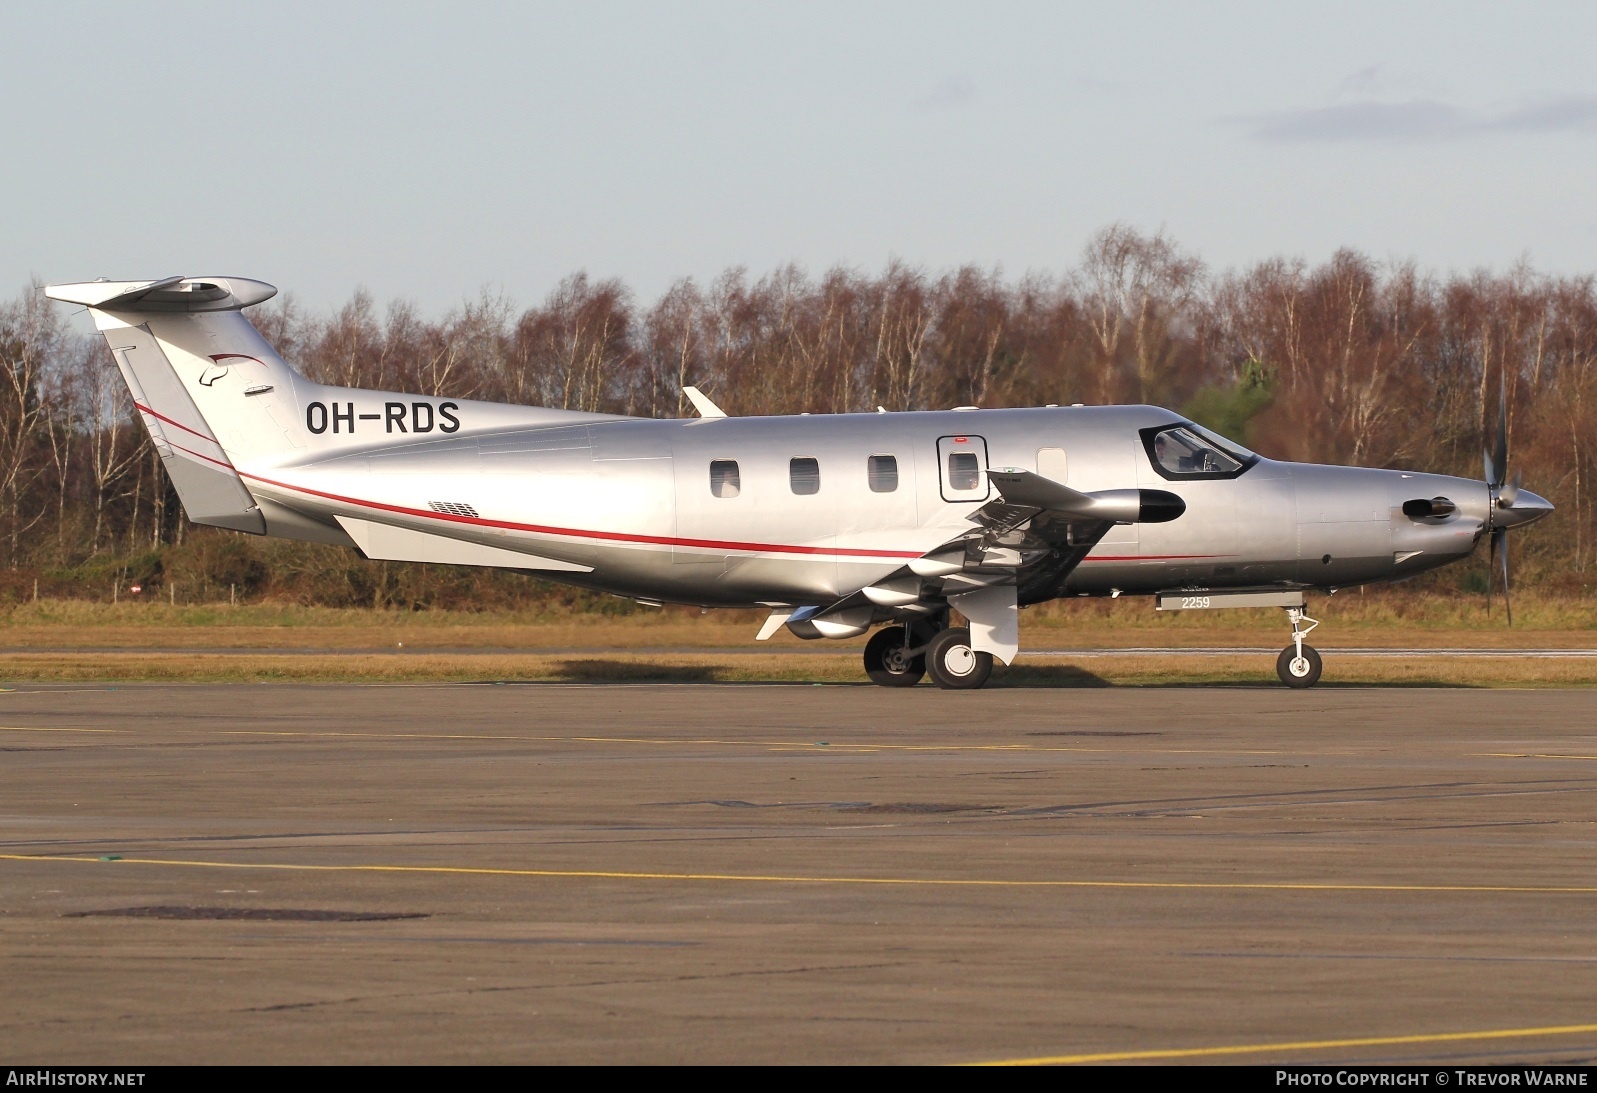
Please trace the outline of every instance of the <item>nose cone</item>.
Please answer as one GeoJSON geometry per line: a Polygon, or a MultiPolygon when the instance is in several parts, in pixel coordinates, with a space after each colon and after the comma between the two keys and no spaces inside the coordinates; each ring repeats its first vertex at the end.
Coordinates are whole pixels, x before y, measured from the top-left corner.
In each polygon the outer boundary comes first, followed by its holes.
{"type": "Polygon", "coordinates": [[[1493,515],[1492,522],[1496,527],[1515,527],[1529,524],[1546,516],[1554,511],[1554,506],[1545,499],[1531,492],[1521,489],[1517,493],[1511,505],[1504,507],[1499,501],[1499,507],[1493,515]]]}

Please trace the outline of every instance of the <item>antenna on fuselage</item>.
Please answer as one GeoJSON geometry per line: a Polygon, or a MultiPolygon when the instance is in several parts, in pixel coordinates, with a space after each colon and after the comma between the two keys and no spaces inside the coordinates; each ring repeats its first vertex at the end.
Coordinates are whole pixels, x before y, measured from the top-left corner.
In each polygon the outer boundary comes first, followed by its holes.
{"type": "Polygon", "coordinates": [[[682,390],[698,412],[701,418],[708,419],[724,418],[729,416],[721,409],[707,396],[695,386],[684,386],[682,390]]]}

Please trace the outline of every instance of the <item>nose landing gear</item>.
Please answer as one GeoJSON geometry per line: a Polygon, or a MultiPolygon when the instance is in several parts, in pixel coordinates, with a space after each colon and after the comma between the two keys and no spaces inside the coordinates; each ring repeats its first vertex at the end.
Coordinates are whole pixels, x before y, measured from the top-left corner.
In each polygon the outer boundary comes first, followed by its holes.
{"type": "Polygon", "coordinates": [[[1321,656],[1315,649],[1304,642],[1304,637],[1319,625],[1318,621],[1307,617],[1301,607],[1290,607],[1286,609],[1293,628],[1293,643],[1282,650],[1277,661],[1277,673],[1282,682],[1291,688],[1300,689],[1311,687],[1320,679],[1323,665],[1321,656]]]}

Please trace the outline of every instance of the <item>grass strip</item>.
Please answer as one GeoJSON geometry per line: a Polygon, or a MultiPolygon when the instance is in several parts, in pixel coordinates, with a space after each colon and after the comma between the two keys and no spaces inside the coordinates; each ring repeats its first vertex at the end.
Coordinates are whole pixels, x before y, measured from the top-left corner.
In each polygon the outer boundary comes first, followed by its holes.
{"type": "MultiPolygon", "coordinates": [[[[767,682],[866,684],[857,654],[740,656],[626,653],[583,655],[432,653],[408,654],[368,653],[322,656],[291,652],[234,654],[45,652],[0,654],[0,679],[9,682],[251,682],[426,683],[432,682],[649,683],[767,682]]],[[[995,672],[992,687],[1073,688],[1223,684],[1277,687],[1273,657],[1249,653],[1235,658],[1199,657],[1100,656],[1074,662],[1064,658],[1027,657],[995,672]]],[[[1597,659],[1555,660],[1538,658],[1421,656],[1401,658],[1328,657],[1321,686],[1538,687],[1597,687],[1597,659]]]]}

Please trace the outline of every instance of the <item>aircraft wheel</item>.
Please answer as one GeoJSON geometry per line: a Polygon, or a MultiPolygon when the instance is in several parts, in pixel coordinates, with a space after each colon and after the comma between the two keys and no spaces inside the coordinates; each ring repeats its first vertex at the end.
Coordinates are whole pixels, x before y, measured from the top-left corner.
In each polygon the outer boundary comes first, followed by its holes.
{"type": "Polygon", "coordinates": [[[954,627],[942,630],[931,640],[925,655],[927,669],[936,685],[945,689],[974,689],[982,687],[991,675],[993,664],[992,654],[974,651],[971,645],[970,631],[966,628],[954,627]]]}
{"type": "Polygon", "coordinates": [[[908,657],[904,656],[906,627],[890,626],[880,630],[870,638],[864,650],[864,665],[868,676],[875,684],[891,687],[913,687],[924,677],[926,670],[926,659],[924,654],[908,657]]]}
{"type": "Polygon", "coordinates": [[[1320,679],[1323,667],[1322,658],[1315,649],[1305,643],[1302,648],[1302,657],[1298,656],[1295,645],[1288,645],[1278,657],[1277,664],[1278,675],[1282,682],[1291,688],[1300,689],[1311,687],[1320,679]]]}

